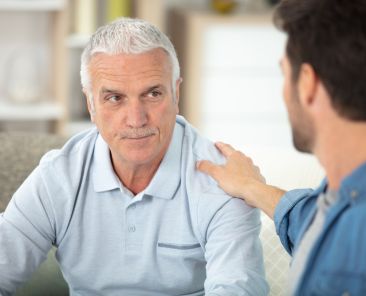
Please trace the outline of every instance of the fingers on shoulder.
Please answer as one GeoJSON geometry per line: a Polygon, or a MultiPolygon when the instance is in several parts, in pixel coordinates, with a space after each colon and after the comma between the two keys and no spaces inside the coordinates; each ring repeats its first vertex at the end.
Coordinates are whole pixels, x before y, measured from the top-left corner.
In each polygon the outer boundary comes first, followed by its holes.
{"type": "Polygon", "coordinates": [[[230,157],[236,150],[230,145],[222,142],[218,142],[214,144],[225,157],[230,157]]]}
{"type": "Polygon", "coordinates": [[[237,150],[230,145],[222,142],[217,142],[215,145],[225,157],[235,157],[242,158],[248,160],[252,162],[251,158],[246,155],[246,154],[239,150],[237,150]]]}
{"type": "Polygon", "coordinates": [[[251,157],[248,156],[244,153],[238,150],[236,150],[231,154],[231,158],[232,158],[236,160],[240,163],[240,162],[245,163],[247,163],[251,165],[254,165],[254,163],[251,157]]]}
{"type": "Polygon", "coordinates": [[[203,161],[198,161],[196,166],[198,170],[211,176],[215,178],[219,173],[220,167],[221,166],[216,165],[210,161],[206,160],[201,160],[203,161]]]}

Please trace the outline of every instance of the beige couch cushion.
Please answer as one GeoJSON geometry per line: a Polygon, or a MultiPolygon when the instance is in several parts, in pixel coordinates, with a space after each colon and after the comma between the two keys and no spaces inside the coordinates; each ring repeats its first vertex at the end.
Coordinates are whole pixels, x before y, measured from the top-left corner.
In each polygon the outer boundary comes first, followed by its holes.
{"type": "MultiPolygon", "coordinates": [[[[25,179],[37,165],[43,154],[48,151],[62,146],[66,139],[62,137],[54,135],[37,133],[0,133],[0,212],[4,211],[13,194],[25,179]]],[[[58,296],[68,295],[68,288],[59,269],[54,256],[55,248],[49,252],[47,259],[32,276],[30,280],[17,291],[16,296],[34,296],[38,295],[47,296],[47,295],[58,296]]]]}
{"type": "MultiPolygon", "coordinates": [[[[262,173],[266,177],[267,183],[275,185],[286,190],[301,188],[316,188],[320,183],[324,176],[324,172],[315,157],[307,154],[301,154],[291,149],[287,150],[266,151],[266,153],[260,154],[256,161],[260,165],[262,173]]],[[[273,221],[266,215],[263,212],[261,217],[262,223],[262,229],[260,234],[260,238],[263,246],[264,260],[267,280],[270,286],[270,296],[278,296],[287,295],[288,277],[289,267],[291,259],[289,255],[284,249],[276,233],[273,221]]]]}

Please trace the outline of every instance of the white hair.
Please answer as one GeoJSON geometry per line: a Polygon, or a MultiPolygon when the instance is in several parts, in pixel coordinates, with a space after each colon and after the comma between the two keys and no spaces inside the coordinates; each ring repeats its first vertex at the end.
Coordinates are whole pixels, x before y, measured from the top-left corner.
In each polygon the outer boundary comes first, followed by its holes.
{"type": "Polygon", "coordinates": [[[172,67],[172,82],[173,98],[175,95],[175,86],[176,82],[180,77],[180,68],[175,49],[168,37],[153,25],[143,20],[128,18],[119,18],[113,22],[99,28],[91,37],[81,56],[81,67],[80,72],[82,88],[88,92],[92,99],[91,88],[91,81],[88,69],[89,63],[93,55],[98,53],[117,54],[138,54],[147,52],[151,50],[161,48],[166,52],[170,60],[172,67]]]}

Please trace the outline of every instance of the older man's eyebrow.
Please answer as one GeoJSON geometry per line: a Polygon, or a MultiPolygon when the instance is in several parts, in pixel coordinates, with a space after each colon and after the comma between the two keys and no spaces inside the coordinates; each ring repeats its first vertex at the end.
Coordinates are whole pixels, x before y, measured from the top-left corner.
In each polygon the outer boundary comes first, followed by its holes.
{"type": "Polygon", "coordinates": [[[120,98],[126,98],[127,96],[127,95],[119,90],[115,89],[105,88],[107,87],[102,87],[99,92],[98,97],[99,100],[103,101],[107,101],[110,96],[116,96],[120,98]]]}
{"type": "Polygon", "coordinates": [[[120,90],[112,89],[103,87],[100,91],[100,94],[103,94],[101,95],[106,94],[114,93],[123,94],[120,90]]]}
{"type": "MultiPolygon", "coordinates": [[[[162,84],[155,84],[157,85],[150,86],[146,88],[146,89],[142,91],[142,95],[146,95],[151,92],[157,90],[164,92],[166,91],[166,87],[162,84]]],[[[100,95],[111,94],[117,94],[122,96],[126,95],[120,90],[114,89],[103,87],[102,87],[99,93],[100,95]]]]}
{"type": "Polygon", "coordinates": [[[150,87],[148,87],[144,92],[143,90],[143,94],[147,94],[151,92],[151,91],[158,90],[164,91],[166,90],[165,86],[161,84],[156,84],[158,85],[154,85],[150,87]]]}

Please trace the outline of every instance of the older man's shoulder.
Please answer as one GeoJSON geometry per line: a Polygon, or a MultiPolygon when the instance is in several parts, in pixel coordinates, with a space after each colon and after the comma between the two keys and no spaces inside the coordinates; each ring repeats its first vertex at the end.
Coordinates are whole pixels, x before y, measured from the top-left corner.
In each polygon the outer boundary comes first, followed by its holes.
{"type": "Polygon", "coordinates": [[[47,167],[51,166],[55,168],[60,166],[65,167],[73,167],[86,161],[90,158],[93,152],[96,139],[99,134],[95,127],[77,134],[72,137],[59,149],[55,149],[48,152],[43,156],[40,162],[40,167],[47,167]]]}
{"type": "Polygon", "coordinates": [[[196,163],[200,160],[209,160],[217,164],[222,164],[225,162],[225,158],[220,153],[215,146],[213,142],[201,135],[195,128],[182,118],[180,118],[184,125],[184,138],[183,151],[185,159],[183,163],[186,177],[186,185],[188,190],[191,190],[191,195],[194,198],[204,199],[213,195],[217,197],[221,202],[226,201],[231,198],[217,185],[216,181],[207,175],[200,172],[196,169],[196,163]]]}
{"type": "Polygon", "coordinates": [[[187,150],[190,150],[190,152],[194,153],[196,160],[204,159],[212,161],[221,164],[225,162],[225,158],[221,154],[215,146],[214,143],[203,135],[193,126],[186,120],[181,116],[177,116],[177,123],[184,127],[184,144],[187,150]]]}

